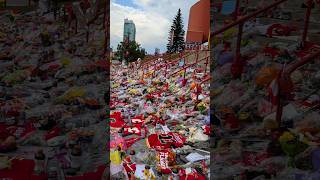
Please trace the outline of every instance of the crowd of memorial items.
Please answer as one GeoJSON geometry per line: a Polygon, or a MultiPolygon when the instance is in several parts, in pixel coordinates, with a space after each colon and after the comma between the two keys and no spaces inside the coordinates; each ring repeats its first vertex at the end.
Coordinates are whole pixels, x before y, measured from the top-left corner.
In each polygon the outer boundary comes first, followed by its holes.
{"type": "Polygon", "coordinates": [[[104,55],[104,15],[92,16],[96,5],[90,1],[88,5],[80,7],[78,3],[66,5],[69,9],[66,14],[55,17],[53,13],[39,13],[39,9],[28,11],[2,11],[0,18],[0,101],[0,178],[23,179],[64,179],[85,177],[87,179],[99,179],[104,171],[106,162],[106,128],[105,93],[109,83],[104,80],[109,67],[104,55]],[[79,23],[75,27],[74,19],[82,19],[91,20],[95,19],[90,25],[90,29],[86,29],[85,25],[79,23]],[[84,15],[80,12],[86,10],[82,8],[88,9],[84,15]]]}
{"type": "Polygon", "coordinates": [[[209,58],[208,52],[197,51],[184,54],[174,58],[167,56],[163,56],[144,63],[140,60],[129,65],[113,64],[111,68],[111,97],[110,104],[111,112],[109,121],[111,130],[110,149],[111,168],[110,169],[111,177],[121,179],[157,179],[161,178],[178,179],[207,179],[210,175],[209,169],[210,161],[209,143],[210,133],[209,105],[210,101],[209,94],[209,83],[208,79],[209,67],[200,62],[200,56],[205,60],[209,58]],[[194,64],[198,57],[199,63],[194,64]]]}
{"type": "MultiPolygon", "coordinates": [[[[214,45],[214,69],[211,73],[213,81],[211,89],[213,97],[211,103],[214,108],[213,127],[215,146],[212,155],[214,160],[210,164],[214,170],[210,175],[215,179],[231,179],[239,177],[245,179],[320,179],[319,166],[320,161],[319,150],[320,131],[319,127],[320,83],[319,55],[315,56],[314,60],[299,66],[291,72],[289,68],[302,59],[320,51],[320,45],[310,38],[304,44],[300,38],[303,31],[303,26],[296,26],[303,23],[296,20],[297,24],[293,24],[293,19],[284,23],[275,23],[273,15],[285,9],[275,8],[244,23],[241,45],[241,59],[237,65],[234,50],[236,46],[238,27],[230,28],[219,35],[213,37],[214,45]],[[289,76],[281,76],[288,71],[289,76]],[[282,112],[278,106],[283,106],[282,112]]],[[[317,22],[310,22],[309,33],[319,31],[319,25],[316,29],[317,22]]],[[[225,16],[220,22],[227,24],[232,22],[232,18],[225,16]]],[[[220,23],[220,27],[225,26],[220,23]]]]}

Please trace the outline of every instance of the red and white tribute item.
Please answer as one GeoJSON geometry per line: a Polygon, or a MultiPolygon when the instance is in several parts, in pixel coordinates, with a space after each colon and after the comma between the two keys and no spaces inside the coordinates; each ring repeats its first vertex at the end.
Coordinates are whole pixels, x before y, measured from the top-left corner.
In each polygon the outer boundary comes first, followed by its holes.
{"type": "Polygon", "coordinates": [[[159,159],[158,166],[162,173],[167,174],[168,174],[172,173],[171,169],[169,167],[169,151],[163,150],[165,151],[159,151],[158,154],[157,153],[159,159]]]}
{"type": "Polygon", "coordinates": [[[126,147],[127,148],[131,147],[134,143],[142,139],[140,138],[142,137],[137,137],[139,138],[132,138],[124,139],[124,140],[126,147]]]}
{"type": "Polygon", "coordinates": [[[260,154],[252,152],[244,152],[243,156],[243,160],[242,164],[245,166],[255,166],[259,165],[262,161],[270,157],[269,156],[267,153],[260,153],[260,154]]]}
{"type": "Polygon", "coordinates": [[[279,94],[279,88],[277,79],[274,79],[271,83],[268,89],[268,92],[271,99],[271,103],[274,105],[278,104],[277,103],[277,99],[279,94]]]}
{"type": "Polygon", "coordinates": [[[308,107],[312,107],[318,104],[320,104],[320,96],[318,95],[311,95],[308,99],[302,102],[302,105],[308,107]]]}
{"type": "Polygon", "coordinates": [[[143,117],[143,115],[139,115],[141,116],[137,116],[131,119],[131,123],[134,124],[138,124],[142,125],[146,122],[145,121],[143,117]]]}
{"type": "Polygon", "coordinates": [[[115,101],[111,100],[110,103],[110,109],[113,109],[117,107],[122,107],[128,104],[128,103],[123,102],[119,101],[115,101]]]}
{"type": "Polygon", "coordinates": [[[179,174],[179,179],[182,180],[204,180],[206,179],[205,176],[204,176],[200,174],[195,170],[193,169],[187,168],[186,170],[184,169],[180,169],[179,174]]]}
{"type": "Polygon", "coordinates": [[[127,173],[128,174],[134,174],[136,170],[136,165],[134,162],[133,164],[129,155],[128,157],[126,157],[123,161],[123,166],[125,170],[127,173]]]}
{"type": "Polygon", "coordinates": [[[166,124],[164,120],[161,119],[155,115],[152,114],[151,116],[152,118],[152,123],[153,121],[152,125],[156,125],[157,123],[163,125],[165,125],[166,124]]]}
{"type": "Polygon", "coordinates": [[[210,126],[206,125],[204,125],[203,127],[202,125],[203,132],[204,134],[209,135],[211,134],[211,131],[210,126]]]}
{"type": "Polygon", "coordinates": [[[60,132],[61,134],[61,129],[60,128],[56,126],[56,127],[53,128],[53,129],[46,133],[44,138],[46,139],[44,140],[48,140],[57,136],[59,136],[60,132]]]}
{"type": "Polygon", "coordinates": [[[304,58],[309,55],[312,54],[316,53],[319,49],[320,51],[320,46],[314,43],[308,42],[306,42],[305,46],[302,50],[297,52],[296,55],[300,58],[304,58]]]}
{"type": "Polygon", "coordinates": [[[170,132],[166,134],[151,134],[147,139],[147,144],[149,148],[152,148],[160,150],[165,149],[175,148],[182,147],[184,143],[186,140],[186,138],[176,133],[170,132]]]}
{"type": "Polygon", "coordinates": [[[128,126],[126,125],[124,126],[123,135],[126,135],[124,136],[128,135],[135,134],[139,136],[141,136],[141,125],[137,124],[133,126],[128,126]]]}
{"type": "Polygon", "coordinates": [[[122,128],[126,123],[124,121],[122,117],[121,112],[114,112],[114,113],[110,115],[110,127],[113,128],[122,128]]]}

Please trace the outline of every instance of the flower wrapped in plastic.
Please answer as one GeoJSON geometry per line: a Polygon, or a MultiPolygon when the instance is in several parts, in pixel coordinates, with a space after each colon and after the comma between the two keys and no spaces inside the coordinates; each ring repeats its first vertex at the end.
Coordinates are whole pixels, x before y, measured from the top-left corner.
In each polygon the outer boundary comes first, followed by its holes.
{"type": "Polygon", "coordinates": [[[10,161],[9,157],[5,156],[4,157],[0,157],[0,170],[10,168],[11,166],[11,159],[10,161]]]}
{"type": "Polygon", "coordinates": [[[307,144],[299,140],[299,137],[290,132],[286,131],[279,138],[279,140],[282,150],[290,157],[288,166],[295,167],[294,159],[296,155],[297,155],[304,151],[308,146],[307,144]]]}
{"type": "Polygon", "coordinates": [[[25,80],[26,78],[30,76],[31,73],[29,71],[25,70],[18,70],[14,72],[3,77],[2,80],[4,82],[7,84],[14,84],[21,81],[25,80]]]}
{"type": "Polygon", "coordinates": [[[203,102],[201,102],[197,104],[197,108],[202,114],[206,112],[204,111],[208,108],[206,108],[206,104],[203,102]]]}
{"type": "Polygon", "coordinates": [[[84,97],[86,93],[86,90],[84,88],[80,87],[74,87],[70,89],[61,96],[57,97],[57,99],[55,101],[56,103],[71,102],[81,97],[84,97]]]}

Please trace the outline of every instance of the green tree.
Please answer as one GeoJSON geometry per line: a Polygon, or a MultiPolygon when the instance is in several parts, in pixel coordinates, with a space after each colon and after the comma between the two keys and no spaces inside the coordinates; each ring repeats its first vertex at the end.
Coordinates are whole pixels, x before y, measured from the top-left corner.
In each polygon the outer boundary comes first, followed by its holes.
{"type": "Polygon", "coordinates": [[[143,59],[145,57],[146,53],[145,49],[141,48],[139,44],[137,42],[133,41],[129,41],[128,43],[124,42],[120,42],[120,44],[118,44],[117,51],[115,54],[116,58],[121,60],[125,59],[129,62],[131,62],[135,61],[139,58],[143,59]]]}
{"type": "Polygon", "coordinates": [[[167,45],[167,52],[170,53],[174,53],[179,52],[184,50],[185,46],[185,42],[184,38],[185,32],[183,28],[184,28],[183,22],[182,20],[181,9],[179,9],[177,14],[174,20],[169,33],[169,41],[167,45]],[[173,40],[171,43],[171,38],[173,38],[173,40]]]}

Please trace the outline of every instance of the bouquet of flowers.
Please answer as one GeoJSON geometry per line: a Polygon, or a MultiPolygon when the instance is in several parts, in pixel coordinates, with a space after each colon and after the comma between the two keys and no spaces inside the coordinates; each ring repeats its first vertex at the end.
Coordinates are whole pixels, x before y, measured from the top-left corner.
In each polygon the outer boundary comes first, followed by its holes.
{"type": "Polygon", "coordinates": [[[11,167],[11,160],[6,156],[2,156],[4,157],[0,157],[0,167],[1,171],[2,169],[6,169],[11,167]]]}
{"type": "Polygon", "coordinates": [[[201,103],[197,104],[197,109],[203,114],[206,109],[206,104],[203,102],[199,102],[201,103]]]}
{"type": "Polygon", "coordinates": [[[294,167],[295,167],[294,159],[296,155],[297,155],[304,151],[308,146],[308,145],[300,141],[298,136],[292,133],[287,131],[282,134],[283,135],[279,137],[279,141],[282,149],[289,157],[289,166],[294,167]]]}

